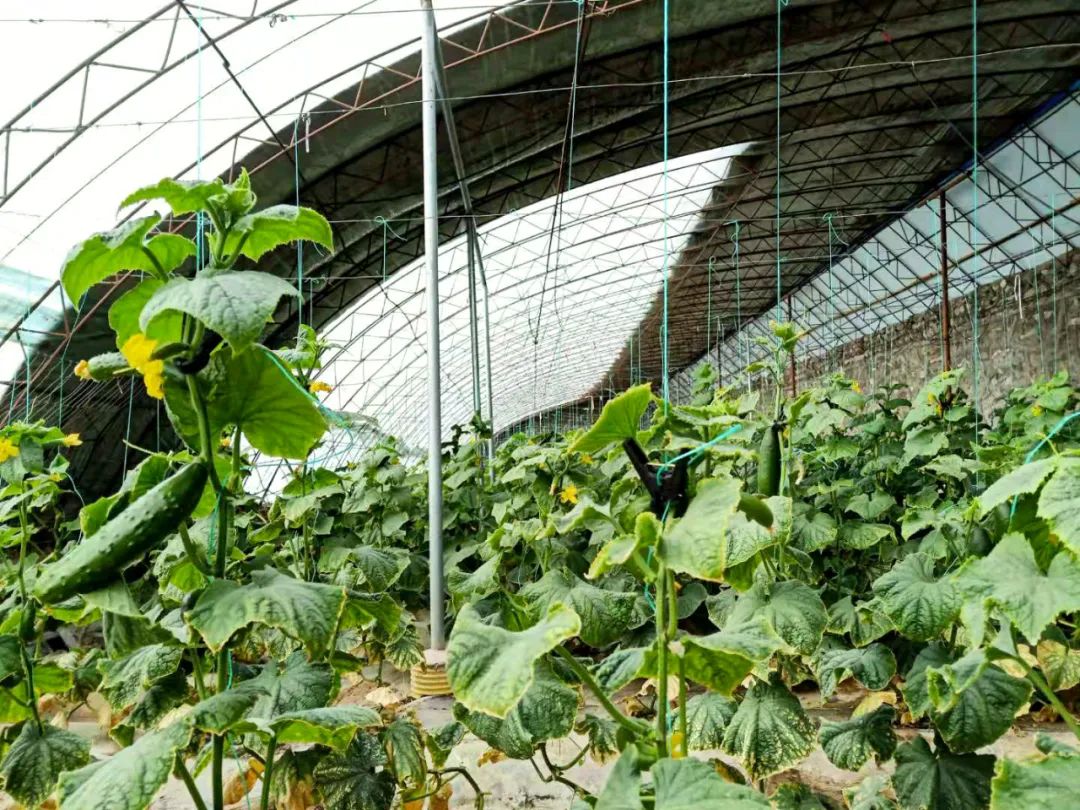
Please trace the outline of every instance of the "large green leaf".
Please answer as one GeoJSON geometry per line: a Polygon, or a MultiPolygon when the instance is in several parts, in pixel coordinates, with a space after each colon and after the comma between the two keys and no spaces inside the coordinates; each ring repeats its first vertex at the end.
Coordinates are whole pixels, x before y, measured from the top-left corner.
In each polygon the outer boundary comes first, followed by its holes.
{"type": "Polygon", "coordinates": [[[202,731],[215,734],[221,734],[237,726],[264,694],[256,681],[250,679],[224,691],[207,697],[194,706],[189,716],[194,727],[202,731]]]}
{"type": "Polygon", "coordinates": [[[401,576],[410,565],[410,555],[404,549],[392,548],[380,548],[365,545],[355,547],[349,550],[349,556],[355,563],[363,576],[363,581],[357,584],[359,588],[374,593],[382,593],[387,591],[401,576]]]}
{"type": "Polygon", "coordinates": [[[728,620],[734,624],[741,624],[756,616],[762,616],[777,634],[789,647],[804,655],[811,655],[820,644],[828,619],[825,606],[817,592],[804,583],[794,580],[769,584],[760,582],[740,596],[728,620]]]}
{"type": "MultiPolygon", "coordinates": [[[[389,767],[399,783],[408,783],[416,787],[423,786],[426,782],[427,768],[421,727],[415,722],[407,718],[399,717],[389,724],[381,734],[383,747],[387,754],[389,767]]],[[[376,714],[376,722],[381,722],[376,714]]]]}
{"type": "Polygon", "coordinates": [[[23,644],[16,635],[0,635],[0,681],[4,681],[14,674],[21,672],[23,664],[22,659],[23,644]]]}
{"type": "Polygon", "coordinates": [[[761,779],[799,762],[813,750],[816,735],[814,723],[808,718],[799,701],[787,688],[776,674],[767,682],[755,682],[747,692],[727,727],[722,747],[727,753],[739,756],[753,780],[761,779]]]}
{"type": "Polygon", "coordinates": [[[723,779],[710,764],[693,759],[662,759],[653,766],[652,771],[655,794],[655,809],[660,810],[765,810],[770,807],[769,801],[764,795],[745,786],[732,783],[723,779]]]}
{"type": "Polygon", "coordinates": [[[141,737],[131,746],[121,750],[107,759],[93,763],[73,772],[64,773],[60,778],[60,803],[64,810],[145,810],[168,779],[172,771],[176,754],[189,744],[193,728],[191,722],[185,718],[159,731],[151,732],[141,737]]]}
{"type": "Polygon", "coordinates": [[[0,777],[3,781],[3,789],[20,803],[34,809],[45,801],[55,788],[62,772],[75,770],[85,765],[89,759],[90,739],[47,724],[39,730],[35,722],[27,721],[0,764],[0,777]]]}
{"type": "Polygon", "coordinates": [[[606,782],[597,797],[595,810],[643,810],[644,806],[640,796],[641,780],[641,769],[638,750],[633,744],[624,750],[609,774],[606,782]]]}
{"type": "Polygon", "coordinates": [[[448,645],[448,677],[456,699],[468,709],[505,719],[532,685],[537,660],[565,641],[577,635],[581,629],[581,620],[573,610],[561,604],[553,604],[543,618],[533,626],[521,632],[514,632],[485,623],[473,607],[467,605],[457,617],[448,645]]]}
{"type": "Polygon", "coordinates": [[[951,579],[937,579],[934,575],[934,560],[925,554],[915,553],[905,558],[873,583],[873,589],[878,595],[882,608],[901,633],[915,641],[924,641],[939,637],[959,616],[961,596],[951,579]]]}
{"type": "Polygon", "coordinates": [[[903,810],[985,810],[990,800],[990,781],[994,768],[994,757],[986,755],[954,754],[946,750],[932,751],[925,739],[917,736],[913,740],[898,747],[895,756],[897,765],[892,781],[903,810]]]}
{"type": "Polygon", "coordinates": [[[173,674],[179,665],[183,652],[182,648],[158,644],[153,644],[137,649],[128,655],[118,659],[102,661],[99,666],[103,676],[100,688],[114,710],[122,710],[134,704],[141,694],[159,681],[173,674]]]}
{"type": "Polygon", "coordinates": [[[308,208],[289,205],[275,205],[247,215],[236,221],[225,243],[225,252],[231,255],[239,246],[241,254],[257,262],[265,253],[287,243],[303,240],[315,243],[333,251],[333,234],[330,225],[323,216],[308,208]]]}
{"type": "Polygon", "coordinates": [[[473,571],[467,572],[456,566],[450,567],[447,571],[447,588],[457,604],[477,601],[498,591],[500,587],[500,575],[502,559],[502,554],[495,554],[473,571]]]}
{"type": "Polygon", "coordinates": [[[138,202],[160,199],[164,200],[175,214],[186,214],[207,209],[209,200],[226,193],[225,184],[218,178],[207,180],[177,180],[173,178],[164,178],[156,183],[142,187],[131,193],[125,198],[120,207],[123,208],[138,202]]]}
{"type": "Polygon", "coordinates": [[[225,270],[213,272],[205,270],[193,279],[177,278],[170,281],[155,292],[141,311],[139,323],[141,331],[146,332],[159,316],[179,312],[191,316],[225,339],[238,355],[258,339],[282,297],[299,295],[293,285],[277,276],[262,272],[225,270]]]}
{"type": "Polygon", "coordinates": [[[620,639],[635,622],[636,615],[635,610],[638,594],[634,593],[606,590],[580,579],[564,569],[551,569],[540,579],[525,586],[519,593],[533,608],[536,615],[542,615],[557,604],[568,605],[579,615],[581,624],[579,635],[586,643],[595,648],[603,648],[620,639]]]}
{"type": "Polygon", "coordinates": [[[594,667],[593,673],[599,685],[607,692],[615,692],[636,679],[650,676],[655,654],[652,648],[636,647],[616,650],[594,667]]]}
{"type": "Polygon", "coordinates": [[[361,734],[354,739],[347,751],[341,754],[333,754],[321,760],[315,769],[314,778],[323,797],[327,810],[390,810],[396,791],[396,784],[392,773],[382,767],[386,764],[386,757],[377,739],[370,734],[361,734]]]}
{"type": "Polygon", "coordinates": [[[743,482],[733,478],[713,478],[701,482],[683,517],[661,539],[660,556],[672,570],[689,574],[697,578],[720,582],[728,568],[751,558],[759,550],[775,542],[775,537],[757,523],[750,521],[737,509],[743,482]]]}
{"type": "MultiPolygon", "coordinates": [[[[379,714],[374,710],[366,707],[345,705],[339,706],[321,706],[278,713],[270,719],[264,719],[258,716],[259,705],[255,705],[247,714],[247,718],[236,727],[242,731],[259,731],[266,735],[273,734],[279,744],[318,744],[343,752],[350,744],[359,730],[378,725],[382,722],[379,714]]],[[[259,703],[264,698],[260,694],[259,703]]]]}
{"type": "Polygon", "coordinates": [[[459,702],[454,705],[454,717],[479,738],[513,758],[524,759],[531,757],[537,745],[545,740],[562,738],[571,732],[578,709],[578,693],[558,679],[544,665],[536,665],[534,678],[524,695],[504,718],[494,717],[481,711],[471,711],[459,702]]]}
{"type": "Polygon", "coordinates": [[[331,646],[337,624],[346,600],[345,588],[293,579],[273,569],[263,569],[254,572],[250,583],[242,585],[228,580],[214,580],[201,595],[188,616],[189,623],[203,638],[213,651],[220,651],[237,631],[253,623],[276,628],[302,642],[314,656],[324,655],[331,646]]]}
{"type": "Polygon", "coordinates": [[[124,747],[130,745],[133,741],[137,730],[154,728],[165,715],[185,703],[191,690],[185,673],[179,668],[176,672],[156,682],[143,693],[127,715],[109,731],[109,735],[124,747]]]}
{"type": "MultiPolygon", "coordinates": [[[[259,697],[248,715],[265,725],[280,717],[295,713],[318,709],[329,701],[334,685],[335,676],[329,665],[309,662],[301,651],[292,654],[282,663],[274,661],[268,663],[251,683],[259,689],[259,697]]],[[[250,738],[248,744],[255,748],[262,745],[257,740],[250,738]]]]}
{"type": "Polygon", "coordinates": [[[910,714],[917,719],[928,713],[932,707],[929,691],[927,672],[933,668],[939,668],[952,662],[953,658],[945,644],[935,642],[926,646],[918,653],[901,686],[901,691],[910,714]]]}
{"type": "Polygon", "coordinates": [[[898,741],[891,726],[896,714],[892,706],[882,705],[872,711],[842,722],[823,722],[818,735],[823,749],[830,761],[839,768],[855,771],[859,770],[873,754],[879,762],[892,758],[898,741]]]}
{"type": "Polygon", "coordinates": [[[1059,459],[1057,471],[1043,489],[1038,501],[1038,515],[1049,522],[1053,531],[1066,546],[1075,554],[1080,554],[1080,459],[1073,457],[1059,459]]]}
{"type": "Polygon", "coordinates": [[[725,730],[737,710],[738,705],[733,699],[711,692],[707,692],[693,697],[686,702],[687,724],[687,745],[690,750],[708,750],[721,748],[725,730]]]}
{"type": "MultiPolygon", "coordinates": [[[[139,323],[141,313],[146,302],[166,283],[156,278],[147,278],[118,298],[109,309],[108,316],[109,324],[116,336],[116,345],[118,349],[122,348],[129,338],[141,331],[139,323]]],[[[182,316],[178,313],[160,316],[143,334],[163,345],[181,339],[182,316]]]]}
{"type": "Polygon", "coordinates": [[[1056,459],[1050,458],[1022,465],[1003,476],[988,487],[978,498],[980,515],[984,516],[997,507],[1017,496],[1036,492],[1043,482],[1054,470],[1057,464],[1056,459]]]}
{"type": "Polygon", "coordinates": [[[842,525],[839,531],[839,545],[843,548],[855,550],[866,550],[893,536],[893,530],[888,524],[848,521],[842,525]]]}
{"type": "Polygon", "coordinates": [[[986,557],[973,560],[966,564],[957,575],[957,586],[971,598],[981,598],[1000,609],[1031,643],[1036,643],[1047,625],[1062,613],[1080,610],[1080,563],[1069,551],[1062,551],[1053,557],[1045,574],[1039,566],[1030,543],[1024,535],[1014,532],[1005,536],[986,557]]]}
{"type": "Polygon", "coordinates": [[[1013,677],[988,660],[984,650],[974,650],[955,662],[926,670],[928,689],[931,705],[931,716],[938,731],[953,752],[961,753],[970,752],[993,742],[1008,730],[1018,710],[1027,703],[1032,691],[1031,684],[1026,680],[1013,677]]]}
{"type": "Polygon", "coordinates": [[[635,438],[640,426],[640,422],[653,398],[650,384],[646,383],[631,388],[611,400],[605,404],[599,417],[589,430],[575,441],[569,449],[571,452],[594,453],[601,451],[613,443],[635,438]]]}
{"type": "Polygon", "coordinates": [[[896,810],[897,806],[895,802],[884,794],[887,784],[887,777],[882,774],[871,774],[860,781],[856,786],[844,790],[843,794],[849,810],[896,810]]]}
{"type": "Polygon", "coordinates": [[[147,234],[160,222],[161,216],[153,215],[143,218],[133,219],[115,229],[95,234],[72,248],[65,259],[60,280],[69,299],[77,309],[84,293],[96,284],[115,274],[126,271],[156,272],[158,265],[165,273],[177,268],[189,257],[195,254],[195,244],[187,238],[172,234],[159,234],[148,239],[147,234]]]}
{"type": "Polygon", "coordinates": [[[218,429],[227,425],[239,425],[245,437],[255,449],[271,456],[298,459],[304,459],[326,430],[326,421],[314,402],[287,370],[278,365],[267,350],[257,347],[253,350],[231,357],[225,365],[223,379],[209,405],[210,422],[218,429]]]}
{"type": "Polygon", "coordinates": [[[684,647],[683,662],[686,678],[723,694],[730,694],[756,666],[768,660],[784,644],[760,616],[739,624],[729,621],[722,631],[705,636],[687,636],[681,640],[684,647]]]}
{"type": "Polygon", "coordinates": [[[1080,650],[1073,649],[1062,632],[1055,627],[1048,630],[1038,644],[1036,650],[1039,666],[1051,688],[1057,691],[1069,689],[1080,683],[1080,650]]]}
{"type": "Polygon", "coordinates": [[[866,688],[872,690],[883,689],[888,683],[896,672],[896,662],[892,651],[882,644],[874,643],[862,648],[847,649],[830,643],[822,645],[811,661],[811,665],[818,680],[823,696],[828,697],[834,693],[839,683],[848,677],[853,677],[866,688]]]}
{"type": "Polygon", "coordinates": [[[1078,787],[1080,783],[1080,756],[1074,754],[1039,757],[1020,762],[1003,759],[998,761],[997,770],[992,782],[991,810],[1063,810],[1076,804],[1078,787]]]}

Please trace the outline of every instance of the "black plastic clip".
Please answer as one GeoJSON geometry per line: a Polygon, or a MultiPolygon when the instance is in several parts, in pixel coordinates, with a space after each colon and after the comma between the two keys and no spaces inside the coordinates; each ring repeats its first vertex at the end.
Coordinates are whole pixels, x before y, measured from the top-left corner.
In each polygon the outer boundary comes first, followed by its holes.
{"type": "Polygon", "coordinates": [[[666,512],[676,517],[680,517],[685,513],[688,503],[687,487],[689,458],[680,459],[670,466],[658,467],[650,466],[645,451],[632,439],[626,439],[622,446],[652,499],[650,509],[656,516],[662,519],[666,512]]]}

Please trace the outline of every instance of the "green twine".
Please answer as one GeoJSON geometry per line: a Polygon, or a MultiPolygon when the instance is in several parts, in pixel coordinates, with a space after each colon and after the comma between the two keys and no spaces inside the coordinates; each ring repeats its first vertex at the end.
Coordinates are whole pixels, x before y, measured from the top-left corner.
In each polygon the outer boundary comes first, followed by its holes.
{"type": "Polygon", "coordinates": [[[703,453],[707,449],[740,431],[743,427],[741,423],[736,423],[714,438],[659,465],[657,469],[657,483],[660,483],[660,474],[662,470],[672,467],[679,461],[686,459],[695,459],[703,453]]]}
{"type": "MultiPolygon", "coordinates": [[[[978,221],[979,196],[978,175],[979,158],[978,141],[978,0],[972,0],[972,144],[973,162],[972,166],[973,200],[971,217],[972,229],[972,254],[973,266],[971,276],[974,281],[973,300],[972,352],[973,356],[973,384],[975,440],[976,449],[981,446],[979,430],[980,426],[979,406],[980,402],[980,368],[979,291],[977,265],[979,258],[978,251],[974,249],[979,230],[978,221]]],[[[981,470],[976,472],[976,484],[981,483],[981,470]]]]}
{"type": "MultiPolygon", "coordinates": [[[[1047,435],[1038,442],[1029,452],[1026,456],[1024,462],[1025,465],[1031,462],[1037,453],[1061,430],[1071,422],[1080,417],[1080,410],[1065,416],[1060,419],[1047,435]]],[[[1010,526],[1014,515],[1017,504],[1017,496],[1014,496],[1011,503],[1009,519],[1010,526]]]]}
{"type": "Polygon", "coordinates": [[[776,165],[775,169],[776,219],[776,290],[777,294],[776,309],[776,322],[783,321],[781,304],[782,294],[781,221],[781,77],[782,51],[782,18],[781,11],[783,7],[788,5],[789,0],[777,0],[776,13],[776,165]]]}
{"type": "Polygon", "coordinates": [[[669,349],[668,345],[669,291],[669,245],[668,222],[668,175],[669,151],[669,0],[663,0],[663,101],[662,106],[663,124],[663,302],[661,346],[662,380],[662,395],[664,412],[666,416],[670,407],[669,386],[669,349]]]}
{"type": "Polygon", "coordinates": [[[380,215],[374,218],[374,222],[381,225],[383,230],[382,241],[382,279],[385,283],[387,277],[388,257],[388,232],[394,235],[399,241],[404,238],[390,227],[388,220],[384,217],[380,215]]]}

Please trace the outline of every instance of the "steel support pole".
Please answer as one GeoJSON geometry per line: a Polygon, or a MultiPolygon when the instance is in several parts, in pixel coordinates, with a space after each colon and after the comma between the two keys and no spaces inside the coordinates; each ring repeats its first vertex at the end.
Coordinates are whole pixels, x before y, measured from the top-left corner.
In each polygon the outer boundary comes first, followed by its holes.
{"type": "Polygon", "coordinates": [[[951,345],[951,319],[949,293],[947,227],[946,194],[943,190],[939,196],[940,259],[941,263],[941,321],[943,356],[943,370],[948,372],[952,368],[951,345]]]}
{"type": "Polygon", "coordinates": [[[445,647],[442,523],[441,405],[440,350],[438,231],[437,125],[436,61],[437,57],[436,26],[431,0],[421,0],[423,24],[422,57],[422,110],[425,262],[427,274],[428,363],[429,386],[428,495],[430,648],[439,651],[445,647]]]}

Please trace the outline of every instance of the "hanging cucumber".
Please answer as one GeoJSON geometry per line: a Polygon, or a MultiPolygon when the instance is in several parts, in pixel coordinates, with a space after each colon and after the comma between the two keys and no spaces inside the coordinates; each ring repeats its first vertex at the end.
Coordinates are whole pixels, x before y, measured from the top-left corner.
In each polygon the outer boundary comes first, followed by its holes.
{"type": "Polygon", "coordinates": [[[765,528],[772,528],[774,517],[770,508],[767,503],[761,499],[751,495],[743,494],[739,498],[738,508],[746,517],[758,523],[765,528]]]}
{"type": "Polygon", "coordinates": [[[19,634],[20,640],[25,644],[32,643],[36,638],[35,626],[36,618],[36,607],[35,603],[27,601],[23,606],[23,610],[20,621],[19,634]]]}
{"type": "Polygon", "coordinates": [[[104,587],[118,578],[122,569],[145,554],[176,529],[180,521],[188,517],[199,501],[207,480],[207,470],[200,461],[188,465],[135,500],[122,512],[110,520],[95,533],[51,565],[45,566],[38,577],[33,594],[43,603],[61,602],[75,595],[104,587]]]}
{"type": "Polygon", "coordinates": [[[757,484],[758,494],[767,497],[779,494],[781,473],[781,442],[780,437],[781,423],[774,423],[766,429],[758,450],[757,484]]]}

